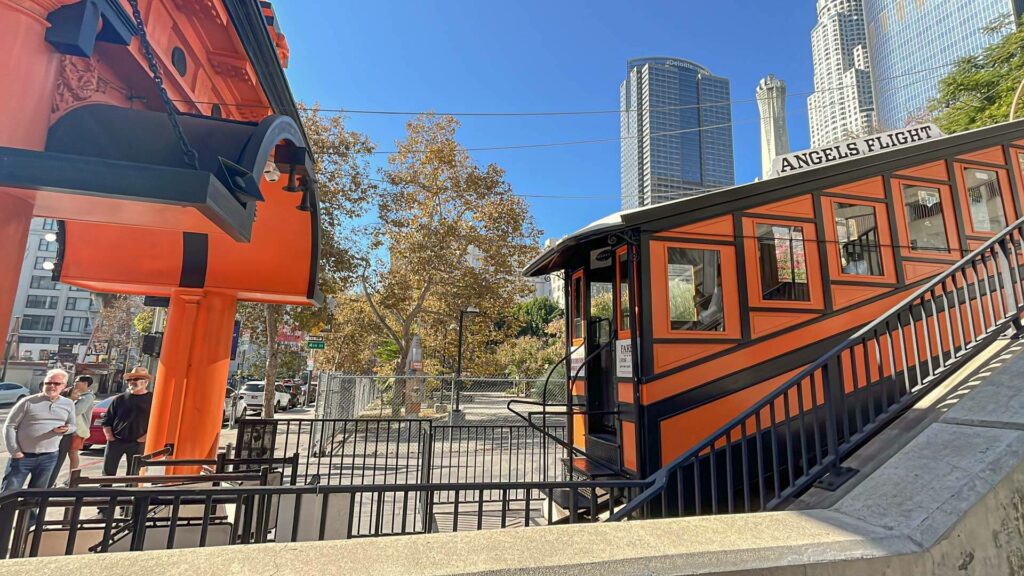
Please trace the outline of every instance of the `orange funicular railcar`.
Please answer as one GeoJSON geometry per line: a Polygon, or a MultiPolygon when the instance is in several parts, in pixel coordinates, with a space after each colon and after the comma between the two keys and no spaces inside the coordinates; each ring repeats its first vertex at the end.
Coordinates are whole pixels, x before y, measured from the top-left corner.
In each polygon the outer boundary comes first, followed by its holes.
{"type": "Polygon", "coordinates": [[[848,144],[789,157],[780,176],[677,201],[613,214],[560,240],[529,265],[526,275],[564,273],[571,442],[585,455],[573,459],[576,474],[646,477],[701,441],[861,327],[885,312],[1023,215],[1024,122],[1019,121],[934,139],[888,135],[882,140],[848,144]]]}

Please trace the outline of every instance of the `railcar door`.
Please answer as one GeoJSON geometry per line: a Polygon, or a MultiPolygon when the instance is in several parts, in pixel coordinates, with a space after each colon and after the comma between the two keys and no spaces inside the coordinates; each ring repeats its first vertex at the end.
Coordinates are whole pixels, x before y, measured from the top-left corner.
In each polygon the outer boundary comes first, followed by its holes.
{"type": "Polygon", "coordinates": [[[619,448],[616,413],[616,390],[614,357],[615,331],[615,279],[614,252],[610,249],[601,249],[592,255],[587,276],[587,339],[585,348],[587,352],[587,375],[585,387],[586,401],[586,450],[588,457],[614,471],[619,470],[619,448]]]}

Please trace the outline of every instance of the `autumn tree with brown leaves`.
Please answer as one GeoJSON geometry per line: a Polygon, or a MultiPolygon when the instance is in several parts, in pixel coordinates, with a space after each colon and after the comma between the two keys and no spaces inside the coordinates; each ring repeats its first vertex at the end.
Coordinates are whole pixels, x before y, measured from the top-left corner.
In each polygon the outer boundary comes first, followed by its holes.
{"type": "Polygon", "coordinates": [[[385,183],[373,202],[379,223],[368,229],[369,243],[361,277],[362,295],[383,336],[399,350],[393,370],[407,373],[413,336],[421,335],[427,358],[454,358],[459,312],[473,306],[481,312],[464,324],[464,352],[471,365],[474,350],[497,344],[513,336],[515,328],[507,320],[516,302],[529,292],[520,272],[536,253],[539,235],[524,199],[514,194],[503,169],[494,164],[479,167],[455,138],[460,122],[449,116],[422,115],[408,122],[406,139],[399,142],[383,173],[385,183]]]}
{"type": "MultiPolygon", "coordinates": [[[[368,158],[375,147],[365,135],[346,129],[343,115],[322,113],[318,104],[308,107],[300,105],[300,111],[315,169],[319,205],[320,245],[318,264],[319,287],[324,294],[342,293],[351,283],[354,277],[356,259],[352,250],[350,223],[361,211],[373,194],[375,186],[369,178],[368,158]]],[[[277,372],[279,347],[278,334],[283,327],[305,331],[321,329],[330,321],[327,307],[309,307],[241,304],[238,310],[245,329],[255,336],[263,338],[266,344],[265,386],[262,412],[265,418],[273,418],[275,376],[277,372]]]]}

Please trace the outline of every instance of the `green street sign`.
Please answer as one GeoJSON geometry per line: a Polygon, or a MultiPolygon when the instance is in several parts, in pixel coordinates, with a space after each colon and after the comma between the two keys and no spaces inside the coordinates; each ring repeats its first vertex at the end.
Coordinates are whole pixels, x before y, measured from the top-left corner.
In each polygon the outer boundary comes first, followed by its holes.
{"type": "Polygon", "coordinates": [[[325,349],[325,343],[322,341],[307,341],[307,348],[313,350],[321,350],[325,349]]]}

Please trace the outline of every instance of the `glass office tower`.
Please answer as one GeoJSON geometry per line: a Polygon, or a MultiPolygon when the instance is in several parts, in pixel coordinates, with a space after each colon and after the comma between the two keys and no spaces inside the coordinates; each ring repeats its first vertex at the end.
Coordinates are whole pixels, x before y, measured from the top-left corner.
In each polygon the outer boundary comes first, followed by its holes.
{"type": "Polygon", "coordinates": [[[1024,0],[864,0],[864,7],[877,117],[883,129],[895,129],[925,120],[929,101],[938,95],[939,80],[948,73],[959,58],[980,53],[985,48],[1013,30],[1012,23],[998,32],[987,32],[982,29],[1002,16],[1012,16],[1015,23],[1024,9],[1024,0]]]}
{"type": "Polygon", "coordinates": [[[622,208],[626,209],[655,204],[733,185],[734,175],[729,79],[717,76],[698,64],[677,58],[654,57],[628,60],[627,77],[620,87],[621,182],[622,208]]]}

